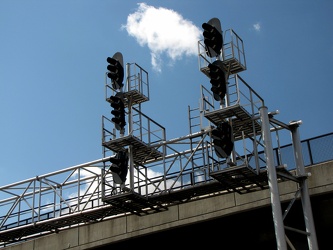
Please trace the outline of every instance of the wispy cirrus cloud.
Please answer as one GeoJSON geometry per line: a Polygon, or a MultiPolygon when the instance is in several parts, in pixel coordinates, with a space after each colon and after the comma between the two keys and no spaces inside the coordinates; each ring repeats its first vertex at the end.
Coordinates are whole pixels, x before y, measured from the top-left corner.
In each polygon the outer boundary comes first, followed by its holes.
{"type": "Polygon", "coordinates": [[[190,56],[197,55],[197,42],[200,38],[201,30],[190,21],[185,19],[182,15],[173,10],[161,7],[156,7],[148,5],[145,3],[138,3],[138,9],[133,13],[128,15],[127,22],[123,27],[127,31],[130,36],[134,37],[141,46],[146,46],[149,48],[151,55],[151,63],[154,70],[161,72],[162,70],[162,55],[166,55],[172,63],[186,56],[190,56]]]}

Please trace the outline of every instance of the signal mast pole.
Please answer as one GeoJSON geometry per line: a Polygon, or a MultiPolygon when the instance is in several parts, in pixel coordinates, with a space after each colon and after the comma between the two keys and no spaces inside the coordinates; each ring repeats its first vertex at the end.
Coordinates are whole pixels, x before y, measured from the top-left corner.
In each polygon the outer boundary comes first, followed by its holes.
{"type": "Polygon", "coordinates": [[[273,219],[275,230],[277,249],[282,250],[287,250],[287,246],[284,228],[280,198],[277,180],[276,170],[274,166],[274,159],[272,143],[269,122],[269,118],[267,108],[266,106],[263,106],[259,109],[262,126],[263,139],[265,147],[264,148],[266,159],[266,164],[268,180],[268,185],[269,183],[273,219]]]}

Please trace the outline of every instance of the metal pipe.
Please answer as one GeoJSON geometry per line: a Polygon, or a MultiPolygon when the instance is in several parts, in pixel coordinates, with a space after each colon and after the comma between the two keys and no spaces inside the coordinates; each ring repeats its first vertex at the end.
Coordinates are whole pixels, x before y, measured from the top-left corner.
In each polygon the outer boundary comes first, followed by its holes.
{"type": "Polygon", "coordinates": [[[275,230],[277,249],[282,250],[287,250],[287,246],[286,241],[281,207],[279,191],[278,187],[276,170],[274,166],[273,150],[270,131],[268,111],[266,106],[262,106],[259,110],[262,124],[262,129],[265,153],[266,159],[266,167],[267,171],[269,188],[270,188],[271,200],[273,219],[275,230]]]}
{"type": "Polygon", "coordinates": [[[4,189],[10,188],[16,186],[21,185],[25,183],[33,181],[39,178],[46,178],[44,177],[52,176],[56,174],[60,174],[68,171],[78,169],[76,168],[84,167],[98,163],[109,161],[110,157],[105,157],[103,158],[85,163],[77,165],[67,168],[57,171],[42,175],[35,177],[22,181],[17,182],[4,186],[0,187],[0,191],[4,189]]]}
{"type": "MultiPolygon", "coordinates": [[[[305,224],[307,235],[309,250],[317,250],[318,248],[316,233],[313,218],[311,205],[310,198],[308,190],[308,184],[306,178],[302,178],[301,184],[301,199],[303,210],[305,224]]],[[[299,132],[298,128],[300,123],[293,122],[290,126],[292,139],[294,150],[294,154],[296,166],[296,171],[297,175],[301,176],[305,176],[305,170],[303,158],[299,132]]]]}

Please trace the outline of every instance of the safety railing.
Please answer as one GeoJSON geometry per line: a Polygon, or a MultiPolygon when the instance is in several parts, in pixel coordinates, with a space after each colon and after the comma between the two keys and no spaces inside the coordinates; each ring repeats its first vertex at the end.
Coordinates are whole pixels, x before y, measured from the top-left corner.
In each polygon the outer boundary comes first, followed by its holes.
{"type": "Polygon", "coordinates": [[[118,92],[124,93],[125,105],[127,105],[129,101],[131,101],[131,105],[141,103],[149,100],[149,83],[148,72],[143,69],[142,67],[135,63],[126,63],[126,82],[122,90],[123,91],[116,90],[113,88],[112,83],[107,77],[107,74],[105,74],[105,84],[104,88],[105,88],[104,94],[105,96],[105,100],[108,101],[110,97],[114,95],[118,92]]]}
{"type": "Polygon", "coordinates": [[[132,135],[136,137],[140,140],[148,144],[148,145],[155,144],[159,142],[167,140],[166,139],[166,132],[164,127],[146,115],[136,108],[132,106],[132,129],[130,132],[132,135]]]}
{"type": "MultiPolygon", "coordinates": [[[[258,109],[264,105],[264,101],[262,97],[242,78],[238,74],[234,74],[229,77],[228,82],[228,92],[226,96],[227,100],[224,101],[223,107],[228,107],[236,105],[241,105],[249,114],[254,115],[258,114],[258,109]]],[[[213,111],[221,108],[221,103],[216,101],[213,97],[213,93],[205,87],[201,85],[201,110],[207,112],[213,111]]]]}
{"type": "MultiPolygon", "coordinates": [[[[105,205],[101,197],[101,180],[102,164],[110,158],[104,158],[98,160],[75,166],[55,172],[39,176],[23,181],[0,187],[0,234],[17,227],[22,227],[28,225],[33,225],[40,222],[82,213],[105,205]]],[[[136,190],[142,194],[152,195],[161,194],[166,190],[173,190],[182,189],[195,186],[211,180],[206,167],[207,159],[202,157],[207,149],[203,143],[198,142],[195,150],[185,150],[181,152],[171,147],[172,141],[168,144],[169,152],[164,161],[153,161],[145,167],[138,168],[137,173],[140,177],[137,183],[136,190]]],[[[305,165],[308,166],[328,161],[333,160],[333,133],[327,134],[301,141],[304,161],[305,165]]],[[[293,149],[292,145],[288,144],[274,149],[275,161],[277,166],[282,163],[287,164],[289,170],[295,169],[293,149]]],[[[174,140],[175,145],[184,139],[174,140]]],[[[259,152],[258,155],[264,157],[264,152],[259,152]]],[[[201,139],[203,137],[199,136],[195,138],[201,139]]]]}
{"type": "MultiPolygon", "coordinates": [[[[224,32],[224,42],[222,47],[221,54],[217,59],[221,60],[225,66],[229,74],[235,74],[240,72],[246,70],[246,63],[245,56],[244,47],[242,39],[238,36],[234,30],[229,29],[224,32]]],[[[209,57],[205,46],[202,40],[198,40],[198,50],[199,70],[206,74],[208,65],[213,62],[217,58],[211,58],[209,57]]]]}
{"type": "Polygon", "coordinates": [[[234,64],[238,66],[237,70],[234,69],[232,72],[236,73],[241,71],[246,70],[246,64],[244,46],[243,41],[236,33],[233,29],[229,29],[224,32],[223,58],[223,62],[227,64],[227,63],[234,64]]]}
{"type": "Polygon", "coordinates": [[[0,232],[13,228],[28,225],[33,225],[39,222],[72,214],[77,214],[103,205],[101,198],[101,173],[102,163],[106,159],[101,159],[95,161],[75,166],[55,172],[35,177],[27,180],[4,186],[0,188],[0,232]]]}
{"type": "Polygon", "coordinates": [[[127,73],[125,89],[124,90],[125,93],[129,93],[130,94],[134,92],[142,96],[142,100],[144,101],[148,101],[149,99],[149,83],[148,72],[136,63],[127,63],[126,66],[127,73]]]}

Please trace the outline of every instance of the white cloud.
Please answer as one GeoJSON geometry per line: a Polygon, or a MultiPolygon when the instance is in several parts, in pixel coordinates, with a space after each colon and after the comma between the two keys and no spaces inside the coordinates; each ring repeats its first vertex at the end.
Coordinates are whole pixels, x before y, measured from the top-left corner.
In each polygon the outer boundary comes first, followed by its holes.
{"type": "Polygon", "coordinates": [[[197,43],[201,35],[201,30],[190,21],[185,19],[178,13],[173,10],[160,7],[158,8],[150,6],[145,3],[139,3],[138,9],[127,17],[127,24],[122,26],[124,27],[130,36],[133,36],[141,46],[148,46],[151,53],[151,62],[154,69],[161,72],[162,66],[162,55],[165,54],[170,59],[172,63],[184,56],[188,56],[197,55],[197,43]]]}
{"type": "Polygon", "coordinates": [[[258,22],[254,24],[253,23],[253,27],[255,30],[256,31],[260,32],[261,28],[261,26],[259,22],[258,22]]]}

